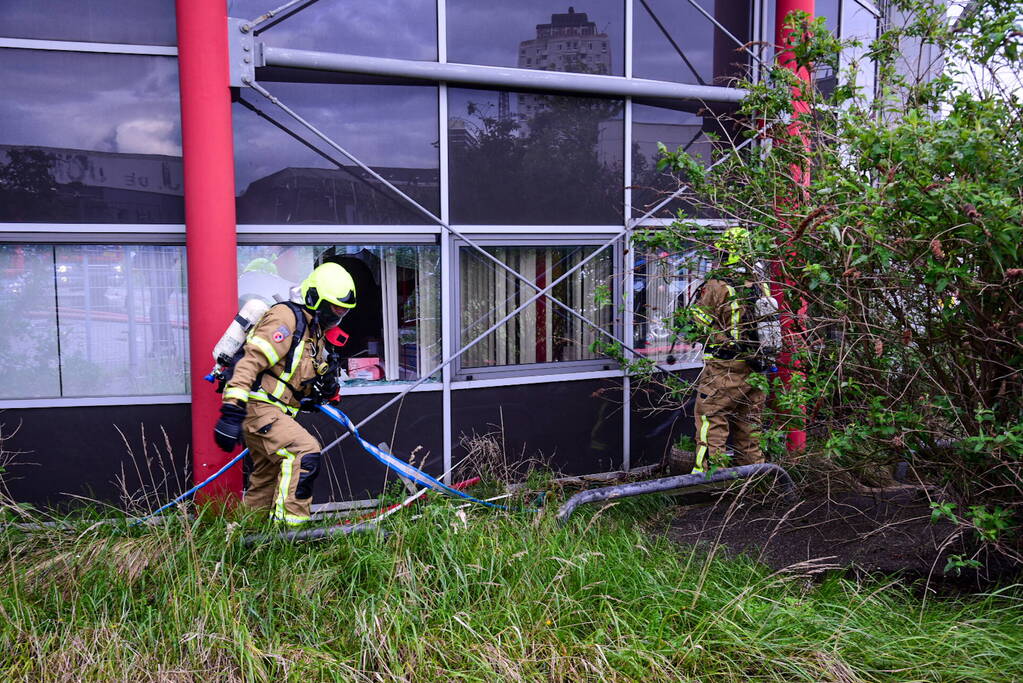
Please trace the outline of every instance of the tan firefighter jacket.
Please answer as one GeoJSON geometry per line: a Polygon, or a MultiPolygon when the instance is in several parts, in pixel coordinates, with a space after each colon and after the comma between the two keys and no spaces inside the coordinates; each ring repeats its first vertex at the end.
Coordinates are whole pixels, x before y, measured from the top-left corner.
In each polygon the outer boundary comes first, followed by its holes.
{"type": "Polygon", "coordinates": [[[311,313],[301,310],[307,321],[301,340],[294,340],[296,318],[289,305],[279,304],[271,307],[249,333],[244,346],[244,354],[235,367],[234,372],[223,393],[223,400],[237,403],[243,406],[250,400],[263,401],[277,406],[290,415],[296,415],[302,396],[307,393],[305,382],[318,376],[316,370],[323,347],[322,338],[315,336],[311,313]],[[289,364],[288,352],[294,342],[298,344],[289,364]],[[296,397],[293,387],[299,393],[296,397]]]}
{"type": "MultiPolygon", "coordinates": [[[[709,279],[701,286],[699,299],[692,310],[692,316],[698,323],[706,337],[704,359],[719,359],[730,360],[742,355],[746,351],[744,342],[750,340],[756,324],[748,303],[748,294],[750,283],[734,285],[720,279],[709,279]]],[[[770,296],[770,288],[765,282],[756,283],[765,296],[770,296]]]]}

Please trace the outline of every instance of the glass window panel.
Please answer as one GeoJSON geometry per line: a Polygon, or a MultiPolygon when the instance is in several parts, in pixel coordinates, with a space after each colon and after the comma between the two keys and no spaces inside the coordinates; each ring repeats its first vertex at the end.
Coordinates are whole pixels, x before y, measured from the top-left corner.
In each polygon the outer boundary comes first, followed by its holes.
{"type": "Polygon", "coordinates": [[[634,348],[642,355],[656,362],[665,363],[700,362],[702,357],[702,346],[678,338],[672,329],[674,316],[694,303],[697,291],[709,266],[695,251],[671,253],[660,249],[637,252],[634,276],[634,348]]]}
{"type": "Polygon", "coordinates": [[[123,223],[183,223],[183,185],[177,67],[173,58],[0,49],[0,120],[0,222],[123,223]]]}
{"type": "Polygon", "coordinates": [[[55,251],[61,372],[64,396],[119,396],[188,394],[188,351],[187,298],[183,247],[146,245],[57,245],[55,251]]]}
{"type": "Polygon", "coordinates": [[[859,65],[856,75],[856,85],[861,88],[863,93],[869,97],[873,97],[876,86],[876,65],[871,62],[868,57],[872,43],[878,35],[879,21],[875,15],[856,2],[843,3],[844,11],[842,26],[842,39],[857,39],[861,44],[857,46],[848,46],[843,50],[841,64],[844,69],[853,64],[859,65]]]}
{"type": "MultiPolygon", "coordinates": [[[[688,2],[673,2],[669,0],[641,0],[634,7],[633,75],[640,78],[712,85],[728,85],[727,81],[743,73],[747,58],[744,52],[735,52],[738,45],[688,2]]],[[[711,0],[699,0],[699,4],[741,42],[749,41],[750,1],[718,2],[711,0]]]]}
{"type": "MultiPolygon", "coordinates": [[[[384,2],[340,2],[336,0],[324,0],[310,6],[257,34],[267,45],[274,46],[371,56],[431,61],[437,59],[436,16],[436,0],[388,0],[384,2]]],[[[228,0],[228,16],[252,20],[273,8],[284,4],[284,0],[228,0]]]]}
{"type": "Polygon", "coordinates": [[[449,94],[450,197],[452,221],[463,224],[548,224],[605,225],[622,223],[624,126],[621,101],[570,96],[450,89],[449,94]]]}
{"type": "Polygon", "coordinates": [[[0,386],[0,399],[15,399],[60,396],[60,386],[53,247],[49,245],[28,245],[0,244],[0,357],[0,362],[4,368],[4,381],[0,386]]]}
{"type": "Polygon", "coordinates": [[[440,364],[441,335],[439,248],[435,246],[336,245],[248,246],[238,247],[238,284],[239,308],[252,298],[261,298],[268,303],[289,298],[292,288],[300,284],[316,266],[326,262],[338,262],[351,273],[356,284],[358,306],[345,316],[340,326],[349,336],[342,353],[348,385],[374,384],[413,380],[440,364]]]}
{"type": "Polygon", "coordinates": [[[447,0],[448,60],[452,62],[546,70],[624,75],[624,3],[620,0],[594,0],[585,6],[568,6],[548,0],[526,0],[510,3],[493,0],[447,0]]]}
{"type": "MultiPolygon", "coordinates": [[[[480,368],[599,359],[590,348],[598,336],[604,337],[591,326],[565,312],[546,296],[532,303],[465,353],[461,359],[461,368],[480,368]]],[[[471,248],[460,248],[460,296],[461,344],[467,344],[508,314],[530,299],[536,291],[471,248]]],[[[597,304],[597,287],[611,285],[612,251],[606,248],[601,254],[576,271],[553,289],[551,295],[608,331],[612,330],[613,314],[611,306],[597,304]]],[[[488,252],[541,288],[545,287],[593,253],[596,247],[485,247],[488,252]]]]}
{"type": "MultiPolygon", "coordinates": [[[[238,223],[247,224],[432,224],[427,216],[307,132],[257,94],[246,93],[242,96],[252,105],[319,150],[346,164],[342,168],[238,102],[234,106],[235,174],[238,223]]],[[[438,89],[433,86],[361,85],[330,83],[269,83],[267,89],[368,166],[433,213],[439,215],[438,89]]]]}
{"type": "MultiPolygon", "coordinates": [[[[677,172],[669,170],[658,170],[657,163],[660,157],[657,143],[663,143],[671,152],[681,148],[698,160],[706,167],[714,161],[714,145],[705,132],[716,130],[715,120],[688,112],[643,105],[633,103],[632,143],[632,213],[634,217],[643,216],[681,187],[686,179],[677,172]]],[[[681,208],[691,215],[706,216],[707,211],[680,200],[673,200],[650,216],[656,218],[674,217],[681,208]]]]}
{"type": "Polygon", "coordinates": [[[177,44],[174,0],[38,0],[18,1],[10,0],[0,3],[0,36],[23,38],[135,44],[170,45],[177,44]]]}
{"type": "Polygon", "coordinates": [[[815,17],[824,17],[826,27],[834,36],[839,36],[841,21],[841,0],[816,0],[814,4],[814,13],[815,17]]]}
{"type": "MultiPolygon", "coordinates": [[[[814,7],[814,17],[824,17],[826,28],[837,37],[841,35],[842,27],[841,15],[842,11],[842,0],[816,0],[814,7]]],[[[837,84],[837,74],[829,67],[821,64],[814,72],[815,84],[818,90],[826,96],[830,96],[837,84]]]]}

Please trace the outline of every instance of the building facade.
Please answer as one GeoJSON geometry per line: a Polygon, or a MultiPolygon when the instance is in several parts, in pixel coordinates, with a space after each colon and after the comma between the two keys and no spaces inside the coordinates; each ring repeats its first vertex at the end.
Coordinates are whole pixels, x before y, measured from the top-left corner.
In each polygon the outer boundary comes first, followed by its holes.
{"type": "MultiPolygon", "coordinates": [[[[599,339],[621,339],[674,372],[697,373],[700,351],[674,341],[659,320],[686,302],[699,278],[671,255],[636,254],[625,247],[632,231],[670,223],[678,180],[656,170],[656,142],[692,150],[712,164],[710,110],[735,105],[734,79],[773,57],[766,47],[752,56],[739,45],[773,42],[775,1],[598,0],[571,7],[544,0],[508,4],[475,0],[395,0],[379,3],[301,2],[258,24],[271,2],[228,0],[224,14],[231,22],[233,168],[236,250],[219,265],[237,274],[235,292],[188,292],[190,249],[205,238],[186,224],[186,168],[202,160],[202,148],[183,153],[178,36],[174,0],[47,0],[0,5],[0,273],[0,353],[6,373],[0,389],[0,435],[7,491],[18,502],[61,505],[87,498],[116,502],[177,493],[191,480],[194,451],[192,394],[213,358],[188,351],[200,301],[282,296],[317,264],[330,259],[348,267],[358,283],[360,307],[344,322],[354,345],[341,407],[358,422],[423,378],[427,378],[365,426],[365,435],[449,477],[463,457],[493,452],[482,445],[499,444],[503,461],[540,461],[569,473],[608,471],[658,461],[669,443],[692,427],[686,415],[649,412],[655,399],[591,347],[599,339]]],[[[317,503],[373,497],[387,481],[385,471],[350,440],[330,448],[314,498],[317,503]]],[[[870,1],[834,0],[817,5],[845,35],[874,35],[879,15],[870,1]]],[[[328,444],[341,435],[322,415],[302,418],[328,444]]]]}

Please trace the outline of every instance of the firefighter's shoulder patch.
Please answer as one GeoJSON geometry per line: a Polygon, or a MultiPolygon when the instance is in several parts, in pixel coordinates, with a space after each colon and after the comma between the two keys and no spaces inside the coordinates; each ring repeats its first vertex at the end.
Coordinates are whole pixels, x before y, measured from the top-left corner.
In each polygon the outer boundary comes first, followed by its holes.
{"type": "Polygon", "coordinates": [[[272,339],[276,344],[281,342],[290,335],[290,330],[287,326],[282,324],[274,331],[272,335],[272,339]]]}

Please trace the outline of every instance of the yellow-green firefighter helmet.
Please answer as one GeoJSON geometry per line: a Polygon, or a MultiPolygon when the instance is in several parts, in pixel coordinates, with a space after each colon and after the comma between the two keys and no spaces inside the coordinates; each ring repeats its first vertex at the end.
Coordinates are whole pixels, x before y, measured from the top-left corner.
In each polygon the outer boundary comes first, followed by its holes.
{"type": "Polygon", "coordinates": [[[749,233],[747,229],[740,227],[732,227],[725,230],[714,243],[715,248],[723,252],[721,264],[728,266],[738,264],[744,260],[749,260],[753,252],[749,233]]]}
{"type": "Polygon", "coordinates": [[[333,305],[348,309],[354,308],[356,304],[356,290],[354,281],[350,273],[343,267],[336,263],[328,262],[316,267],[304,281],[301,285],[301,293],[306,307],[314,311],[319,310],[322,302],[326,301],[333,305]]]}

